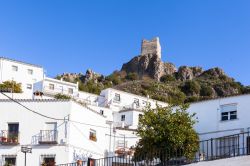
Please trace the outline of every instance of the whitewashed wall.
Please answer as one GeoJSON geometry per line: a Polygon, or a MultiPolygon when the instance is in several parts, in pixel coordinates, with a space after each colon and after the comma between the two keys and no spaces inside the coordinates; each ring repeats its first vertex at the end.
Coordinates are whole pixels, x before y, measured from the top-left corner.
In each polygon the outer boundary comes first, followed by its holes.
{"type": "Polygon", "coordinates": [[[43,80],[44,75],[44,71],[42,67],[37,66],[20,62],[12,60],[1,58],[0,59],[0,83],[4,82],[5,81],[9,81],[13,80],[17,82],[22,84],[22,89],[24,94],[29,95],[29,98],[32,98],[33,86],[33,84],[42,80],[43,80]],[[13,71],[12,68],[13,65],[18,67],[18,71],[13,71]],[[32,88],[31,89],[27,89],[27,84],[31,84],[32,86],[32,88]],[[28,71],[30,69],[34,72],[31,74],[29,74],[28,71]]]}
{"type": "Polygon", "coordinates": [[[198,122],[195,126],[196,131],[200,134],[201,140],[206,139],[228,135],[235,133],[238,133],[242,131],[247,131],[247,128],[250,127],[250,122],[249,118],[250,114],[250,106],[249,108],[250,100],[250,95],[241,95],[239,96],[229,97],[212,100],[204,101],[191,104],[189,110],[188,108],[188,112],[192,113],[196,113],[196,117],[198,118],[198,122]],[[221,121],[221,105],[225,105],[227,104],[237,104],[237,119],[233,120],[223,121],[221,121]]]}
{"type": "Polygon", "coordinates": [[[60,93],[63,94],[71,96],[77,96],[78,94],[78,84],[74,84],[74,83],[67,82],[60,80],[55,79],[46,77],[42,82],[42,92],[44,92],[44,94],[53,95],[60,93]],[[73,91],[73,92],[71,95],[69,92],[70,87],[73,91]],[[54,89],[50,89],[50,84],[54,86],[54,89]]]}
{"type": "Polygon", "coordinates": [[[122,91],[110,88],[106,89],[101,92],[99,102],[100,106],[108,106],[111,108],[115,110],[121,110],[125,108],[142,109],[146,106],[147,106],[147,102],[150,103],[151,107],[154,108],[156,107],[156,103],[157,104],[160,106],[165,106],[168,104],[163,102],[162,102],[148,98],[141,96],[136,95],[122,91]],[[115,96],[115,94],[120,94],[120,101],[116,101],[114,100],[115,96]],[[135,98],[136,99],[139,99],[139,107],[136,107],[134,103],[135,98]]]}
{"type": "MultiPolygon", "coordinates": [[[[65,130],[65,126],[63,121],[57,121],[45,118],[30,112],[15,103],[8,100],[0,100],[1,107],[0,116],[0,130],[8,130],[8,123],[19,123],[19,140],[20,144],[16,146],[8,146],[0,145],[0,156],[5,155],[17,155],[17,166],[22,166],[24,161],[24,155],[20,151],[22,145],[28,145],[32,146],[33,150],[33,154],[28,154],[28,165],[38,165],[41,155],[46,154],[56,154],[56,161],[64,162],[68,162],[68,153],[66,147],[62,144],[59,143],[66,138],[64,138],[65,130]],[[59,145],[39,145],[36,138],[41,130],[45,130],[46,124],[48,122],[57,122],[58,138],[59,145]]],[[[49,100],[45,101],[33,100],[19,100],[22,104],[38,112],[49,116],[58,118],[62,118],[68,115],[70,110],[70,105],[68,101],[53,101],[49,100]]]]}

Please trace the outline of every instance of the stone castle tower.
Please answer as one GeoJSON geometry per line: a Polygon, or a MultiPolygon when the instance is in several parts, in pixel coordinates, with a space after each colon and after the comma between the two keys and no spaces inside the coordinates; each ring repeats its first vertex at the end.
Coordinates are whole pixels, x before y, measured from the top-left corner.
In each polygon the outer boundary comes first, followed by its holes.
{"type": "Polygon", "coordinates": [[[151,40],[151,41],[143,39],[142,41],[141,48],[141,55],[150,54],[156,54],[160,60],[161,58],[161,47],[159,39],[159,37],[156,37],[151,40]]]}

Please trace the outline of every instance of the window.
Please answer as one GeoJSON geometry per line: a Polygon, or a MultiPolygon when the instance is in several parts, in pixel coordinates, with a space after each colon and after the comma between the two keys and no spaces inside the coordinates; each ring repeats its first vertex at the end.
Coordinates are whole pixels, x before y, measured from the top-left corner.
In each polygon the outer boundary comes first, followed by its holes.
{"type": "Polygon", "coordinates": [[[9,123],[8,126],[8,130],[2,131],[2,137],[1,141],[2,143],[13,144],[18,144],[19,130],[19,124],[17,123],[9,123]]]}
{"type": "Polygon", "coordinates": [[[121,115],[121,121],[125,121],[125,115],[121,115]]]}
{"type": "Polygon", "coordinates": [[[9,166],[16,166],[16,156],[12,155],[14,156],[10,155],[6,155],[8,156],[3,156],[4,160],[4,166],[6,165],[9,166]]]}
{"type": "Polygon", "coordinates": [[[150,103],[144,100],[142,100],[142,104],[144,105],[148,105],[150,103]]]}
{"type": "Polygon", "coordinates": [[[119,103],[120,99],[121,101],[120,94],[115,93],[114,101],[118,101],[119,103]]]}
{"type": "Polygon", "coordinates": [[[32,89],[32,84],[27,84],[27,89],[32,89]]]}
{"type": "Polygon", "coordinates": [[[54,90],[54,84],[49,84],[49,88],[50,90],[54,90]]]}
{"type": "Polygon", "coordinates": [[[51,166],[55,166],[56,163],[55,160],[56,155],[52,155],[54,154],[50,155],[42,155],[41,157],[41,161],[42,161],[41,165],[51,166]]]}
{"type": "Polygon", "coordinates": [[[222,112],[221,115],[221,120],[224,121],[228,120],[228,112],[222,112]]]}
{"type": "Polygon", "coordinates": [[[91,129],[90,132],[89,139],[96,142],[97,141],[96,132],[96,131],[91,129]]]}
{"type": "Polygon", "coordinates": [[[59,86],[59,90],[60,90],[62,94],[63,92],[63,86],[59,86]]]}
{"type": "Polygon", "coordinates": [[[27,70],[29,75],[33,75],[33,70],[31,69],[29,69],[27,70]]]}
{"type": "Polygon", "coordinates": [[[236,119],[237,119],[237,111],[231,111],[230,114],[230,118],[231,120],[236,119]]]}
{"type": "Polygon", "coordinates": [[[12,65],[12,71],[18,71],[18,66],[12,65]]]}
{"type": "Polygon", "coordinates": [[[135,103],[136,107],[139,107],[140,106],[139,101],[139,99],[135,98],[134,101],[134,105],[135,103]]]}
{"type": "Polygon", "coordinates": [[[221,121],[225,121],[237,119],[237,105],[235,104],[230,104],[226,105],[222,105],[221,108],[221,121]]]}
{"type": "Polygon", "coordinates": [[[68,92],[69,94],[73,94],[73,89],[72,88],[68,88],[68,92]]]}
{"type": "Polygon", "coordinates": [[[102,114],[103,116],[104,112],[103,110],[102,110],[100,110],[100,114],[102,114]]]}

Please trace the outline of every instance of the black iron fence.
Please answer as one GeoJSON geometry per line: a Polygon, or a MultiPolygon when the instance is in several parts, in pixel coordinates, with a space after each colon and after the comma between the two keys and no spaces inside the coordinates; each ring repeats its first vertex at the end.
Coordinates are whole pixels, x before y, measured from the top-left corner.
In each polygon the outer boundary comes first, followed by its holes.
{"type": "Polygon", "coordinates": [[[56,130],[41,130],[39,136],[39,144],[57,144],[58,135],[58,131],[56,130]]]}
{"type": "Polygon", "coordinates": [[[199,142],[199,151],[192,157],[184,157],[186,156],[184,151],[180,150],[172,151],[174,150],[159,150],[159,152],[147,152],[141,155],[128,155],[128,153],[123,155],[111,157],[100,159],[94,161],[94,166],[145,166],[143,165],[152,166],[163,166],[180,165],[184,165],[196,162],[202,161],[206,161],[233,157],[246,155],[250,154],[250,132],[244,132],[240,133],[217,138],[213,138],[199,142]]]}
{"type": "Polygon", "coordinates": [[[77,163],[69,163],[65,164],[60,164],[55,166],[82,166],[77,164],[77,163]]]}
{"type": "MultiPolygon", "coordinates": [[[[92,160],[87,163],[83,163],[83,164],[79,166],[163,166],[186,165],[188,164],[202,161],[206,161],[220,159],[246,155],[250,155],[250,132],[244,132],[240,133],[217,138],[213,138],[199,142],[199,151],[192,156],[186,156],[184,151],[179,149],[175,151],[171,150],[160,150],[157,152],[146,152],[140,155],[131,153],[127,153],[125,150],[115,156],[92,160]]],[[[62,166],[78,166],[76,162],[75,165],[59,165],[62,166]]]]}
{"type": "Polygon", "coordinates": [[[198,155],[199,161],[213,160],[217,159],[233,157],[237,156],[248,155],[250,154],[250,133],[248,132],[242,132],[242,133],[225,136],[223,137],[213,138],[206,140],[200,142],[200,149],[198,155]]]}

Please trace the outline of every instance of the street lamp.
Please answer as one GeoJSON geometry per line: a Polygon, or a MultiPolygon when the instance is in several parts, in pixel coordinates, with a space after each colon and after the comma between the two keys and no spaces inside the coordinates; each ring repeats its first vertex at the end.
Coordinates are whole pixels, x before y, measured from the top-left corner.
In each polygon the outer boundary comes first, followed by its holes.
{"type": "Polygon", "coordinates": [[[21,146],[21,153],[22,151],[25,155],[25,165],[23,166],[26,166],[26,153],[32,153],[32,148],[27,146],[21,146]]]}

